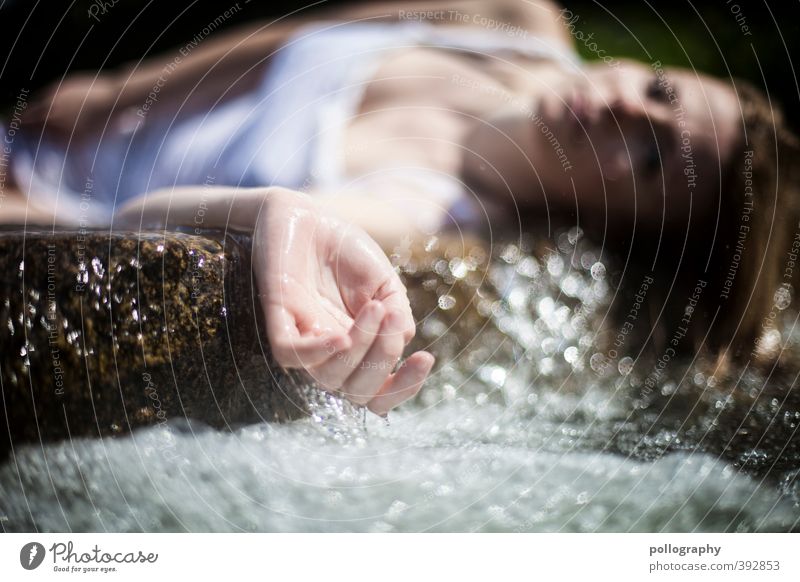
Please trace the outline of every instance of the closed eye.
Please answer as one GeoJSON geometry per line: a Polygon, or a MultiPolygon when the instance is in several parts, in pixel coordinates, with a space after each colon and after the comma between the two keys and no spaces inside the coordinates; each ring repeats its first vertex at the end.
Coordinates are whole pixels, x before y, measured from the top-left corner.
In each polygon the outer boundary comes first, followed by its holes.
{"type": "Polygon", "coordinates": [[[645,89],[645,94],[647,98],[664,103],[670,102],[670,90],[668,90],[668,83],[666,78],[660,78],[655,74],[648,82],[645,89]]]}

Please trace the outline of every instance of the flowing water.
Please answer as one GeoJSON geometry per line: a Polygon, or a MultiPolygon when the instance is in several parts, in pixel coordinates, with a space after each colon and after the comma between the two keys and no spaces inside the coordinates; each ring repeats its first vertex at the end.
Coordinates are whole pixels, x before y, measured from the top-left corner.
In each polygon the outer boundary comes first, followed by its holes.
{"type": "MultiPolygon", "coordinates": [[[[366,415],[329,395],[316,395],[311,417],[285,424],[261,423],[222,432],[195,422],[179,421],[135,431],[129,438],[84,439],[19,449],[0,469],[0,524],[5,530],[178,531],[794,531],[800,529],[800,457],[795,440],[800,411],[790,375],[767,378],[758,370],[740,369],[735,381],[716,377],[702,360],[683,367],[672,362],[653,390],[645,389],[652,365],[610,350],[603,330],[619,328],[608,322],[614,286],[598,253],[574,230],[560,234],[553,249],[534,253],[524,244],[506,245],[488,254],[476,246],[453,253],[431,238],[423,255],[400,251],[392,257],[405,276],[420,325],[414,348],[429,348],[438,358],[437,368],[418,399],[391,413],[388,420],[366,415]]],[[[796,345],[791,309],[784,309],[778,343],[788,349],[796,345]]]]}

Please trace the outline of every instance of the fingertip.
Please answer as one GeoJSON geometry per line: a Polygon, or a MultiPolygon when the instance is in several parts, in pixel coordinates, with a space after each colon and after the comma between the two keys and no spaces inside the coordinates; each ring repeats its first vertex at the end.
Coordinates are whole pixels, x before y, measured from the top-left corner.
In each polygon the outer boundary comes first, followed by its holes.
{"type": "Polygon", "coordinates": [[[433,355],[428,352],[420,351],[414,353],[406,359],[406,365],[415,367],[414,372],[422,378],[426,378],[435,363],[435,359],[433,355]]]}
{"type": "Polygon", "coordinates": [[[406,401],[415,397],[420,391],[435,361],[434,357],[429,352],[416,352],[406,359],[403,366],[390,378],[381,390],[367,405],[370,410],[379,415],[385,415],[392,409],[406,401]]]}
{"type": "Polygon", "coordinates": [[[425,367],[429,369],[432,368],[435,363],[436,359],[430,352],[421,351],[416,353],[412,355],[417,357],[420,361],[420,365],[425,367]]]}

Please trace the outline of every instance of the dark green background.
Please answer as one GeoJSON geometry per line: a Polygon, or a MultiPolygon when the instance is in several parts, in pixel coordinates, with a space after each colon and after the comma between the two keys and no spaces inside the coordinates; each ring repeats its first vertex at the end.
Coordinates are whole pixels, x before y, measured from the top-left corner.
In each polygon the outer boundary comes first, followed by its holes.
{"type": "MultiPolygon", "coordinates": [[[[798,82],[791,55],[800,55],[800,1],[770,2],[762,0],[713,1],[700,4],[682,0],[655,2],[640,0],[635,2],[568,1],[563,4],[580,18],[575,28],[590,33],[609,54],[661,61],[666,64],[690,66],[721,76],[736,75],[750,80],[768,90],[773,99],[782,104],[793,127],[800,128],[800,112],[798,108],[798,82]],[[730,9],[736,3],[740,8],[753,35],[743,36],[730,9]]],[[[182,2],[169,0],[120,0],[97,22],[88,17],[91,0],[0,0],[0,41],[2,64],[0,71],[0,107],[8,107],[20,86],[35,89],[70,70],[94,70],[163,51],[184,43],[232,4],[234,0],[199,0],[182,2]]],[[[241,10],[225,24],[231,26],[244,21],[275,17],[294,10],[311,11],[307,2],[240,0],[241,10]]],[[[354,3],[322,0],[319,5],[354,3]]],[[[579,43],[579,48],[586,58],[593,55],[579,43]]]]}

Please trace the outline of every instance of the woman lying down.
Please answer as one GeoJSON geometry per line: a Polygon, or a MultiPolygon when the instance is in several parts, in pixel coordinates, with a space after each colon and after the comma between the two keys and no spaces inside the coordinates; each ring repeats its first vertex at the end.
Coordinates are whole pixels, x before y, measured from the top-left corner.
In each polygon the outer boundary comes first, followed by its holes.
{"type": "Polygon", "coordinates": [[[582,63],[574,51],[567,13],[548,1],[466,0],[375,4],[251,26],[220,35],[198,47],[109,72],[69,77],[33,102],[13,143],[11,166],[16,192],[2,204],[2,223],[109,225],[117,229],[197,226],[243,230],[254,233],[257,278],[272,350],[282,366],[304,368],[323,386],[381,415],[417,393],[433,366],[433,355],[420,350],[394,368],[416,330],[406,291],[386,255],[399,241],[452,229],[514,236],[541,220],[580,224],[637,260],[631,233],[643,233],[663,246],[662,255],[703,265],[703,274],[728,289],[726,323],[704,340],[721,355],[733,357],[750,349],[731,347],[758,340],[760,320],[781,280],[783,251],[796,221],[795,200],[782,176],[795,151],[794,141],[761,94],[742,83],[718,80],[695,72],[625,61],[582,63]],[[734,287],[725,283],[746,204],[756,209],[749,221],[748,253],[741,253],[734,287]],[[483,26],[483,21],[504,22],[514,29],[483,26]]]}

